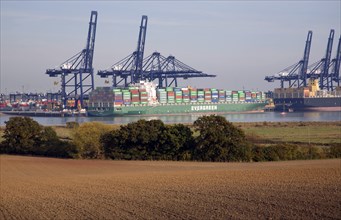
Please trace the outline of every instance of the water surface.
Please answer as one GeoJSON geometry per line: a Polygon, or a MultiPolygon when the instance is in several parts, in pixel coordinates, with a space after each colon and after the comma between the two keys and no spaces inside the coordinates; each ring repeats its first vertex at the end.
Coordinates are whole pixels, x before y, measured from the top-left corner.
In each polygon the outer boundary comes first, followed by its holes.
{"type": "MultiPolygon", "coordinates": [[[[341,121],[341,112],[297,112],[287,113],[283,115],[279,112],[263,112],[261,113],[242,113],[226,114],[222,114],[228,121],[235,122],[264,122],[262,121],[271,122],[287,122],[310,121],[341,121]]],[[[169,116],[165,115],[155,116],[136,116],[114,117],[47,117],[31,117],[36,121],[43,125],[65,125],[66,122],[75,121],[79,123],[94,121],[99,121],[108,124],[125,124],[136,121],[140,119],[144,119],[148,120],[155,119],[159,119],[166,123],[193,123],[200,115],[191,115],[173,115],[169,116]]],[[[1,114],[0,117],[0,126],[4,126],[6,121],[8,121],[10,117],[15,117],[13,116],[1,114]]]]}

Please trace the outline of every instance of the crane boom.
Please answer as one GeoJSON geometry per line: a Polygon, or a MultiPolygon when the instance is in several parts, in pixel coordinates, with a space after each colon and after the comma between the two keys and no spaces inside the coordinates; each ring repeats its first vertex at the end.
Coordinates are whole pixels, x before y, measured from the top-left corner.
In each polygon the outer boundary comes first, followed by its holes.
{"type": "Polygon", "coordinates": [[[306,86],[307,86],[307,70],[309,59],[311,45],[312,39],[312,31],[309,31],[307,37],[306,44],[304,52],[304,54],[302,62],[302,66],[300,72],[300,77],[303,81],[303,85],[306,86]]]}
{"type": "Polygon", "coordinates": [[[93,64],[93,58],[95,42],[96,29],[97,21],[97,11],[92,11],[91,14],[89,25],[88,35],[86,47],[85,62],[84,60],[85,65],[85,69],[93,70],[92,62],[93,64]]]}
{"type": "Polygon", "coordinates": [[[334,35],[334,31],[335,30],[331,29],[330,34],[328,40],[327,46],[326,53],[323,64],[322,71],[320,74],[320,88],[322,89],[327,88],[328,91],[329,89],[329,70],[331,55],[333,43],[334,35]]]}
{"type": "Polygon", "coordinates": [[[137,48],[136,53],[137,51],[136,57],[135,68],[135,72],[136,70],[137,74],[141,74],[142,70],[143,61],[144,55],[144,51],[146,36],[147,29],[147,25],[148,17],[145,15],[143,15],[141,21],[139,36],[138,41],[137,48]]]}
{"type": "Polygon", "coordinates": [[[333,68],[331,73],[330,73],[332,76],[332,81],[335,81],[337,84],[337,86],[340,86],[340,73],[341,55],[341,34],[338,42],[338,46],[337,49],[336,56],[332,61],[333,65],[332,68],[333,68]]]}

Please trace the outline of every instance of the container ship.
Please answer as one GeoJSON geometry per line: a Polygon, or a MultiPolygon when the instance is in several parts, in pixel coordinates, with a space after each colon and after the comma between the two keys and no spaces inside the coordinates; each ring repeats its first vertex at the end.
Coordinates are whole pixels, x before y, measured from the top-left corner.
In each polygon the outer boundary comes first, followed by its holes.
{"type": "Polygon", "coordinates": [[[320,90],[319,87],[318,80],[309,80],[309,86],[305,87],[297,88],[278,88],[274,90],[273,97],[273,101],[275,105],[275,111],[341,111],[341,88],[338,87],[333,91],[320,90]]]}
{"type": "Polygon", "coordinates": [[[159,88],[152,82],[141,81],[141,82],[130,87],[126,88],[98,87],[89,94],[88,116],[108,117],[109,116],[145,115],[161,115],[205,113],[249,112],[258,111],[263,111],[266,104],[265,93],[252,91],[236,91],[217,89],[200,89],[188,87],[186,88],[177,88],[173,87],[159,88]]]}

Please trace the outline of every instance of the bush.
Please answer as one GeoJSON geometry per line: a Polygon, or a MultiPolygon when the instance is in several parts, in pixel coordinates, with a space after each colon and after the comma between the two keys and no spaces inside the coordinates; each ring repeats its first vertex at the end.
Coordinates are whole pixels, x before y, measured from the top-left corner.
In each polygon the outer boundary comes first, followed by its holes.
{"type": "Polygon", "coordinates": [[[121,126],[119,130],[115,130],[108,132],[101,136],[101,142],[103,145],[106,157],[114,159],[136,159],[145,160],[150,159],[157,160],[161,159],[168,160],[176,160],[189,159],[191,154],[190,154],[192,139],[192,131],[186,126],[179,124],[167,126],[160,120],[153,120],[149,121],[142,120],[121,126]]]}
{"type": "Polygon", "coordinates": [[[45,148],[42,155],[41,153],[41,155],[50,157],[67,158],[77,158],[78,152],[77,147],[71,142],[63,141],[59,141],[58,144],[49,145],[45,146],[45,148]]]}
{"type": "Polygon", "coordinates": [[[3,143],[5,142],[0,142],[0,154],[9,154],[8,149],[9,151],[8,147],[3,143]]]}
{"type": "Polygon", "coordinates": [[[278,161],[279,159],[279,158],[278,154],[276,150],[276,146],[268,146],[263,149],[264,155],[265,162],[266,161],[278,161]]]}
{"type": "Polygon", "coordinates": [[[327,154],[329,158],[341,158],[341,146],[335,145],[333,147],[332,145],[329,149],[329,150],[328,154],[327,154]]]}
{"type": "Polygon", "coordinates": [[[45,156],[64,158],[73,158],[77,156],[77,149],[73,143],[66,141],[61,141],[58,137],[54,129],[50,127],[44,127],[42,135],[42,138],[40,150],[37,154],[45,156]]]}
{"type": "Polygon", "coordinates": [[[256,145],[256,147],[255,145],[252,149],[252,161],[258,162],[265,161],[265,154],[263,149],[265,148],[256,145]]]}
{"type": "Polygon", "coordinates": [[[326,153],[326,151],[320,148],[315,147],[311,146],[301,146],[299,147],[295,145],[291,144],[277,144],[279,145],[265,146],[267,147],[254,146],[252,150],[252,160],[256,162],[261,161],[268,161],[291,160],[313,159],[317,159],[326,158],[326,154],[330,153],[330,151],[326,153]]]}
{"type": "Polygon", "coordinates": [[[87,158],[91,159],[98,158],[103,158],[104,155],[103,148],[100,141],[100,136],[111,129],[109,125],[107,125],[97,122],[87,122],[89,123],[84,123],[74,130],[73,135],[73,143],[76,147],[78,152],[78,157],[83,158],[87,158]]]}
{"type": "Polygon", "coordinates": [[[227,121],[224,117],[212,115],[208,116],[199,117],[194,123],[195,132],[199,132],[199,136],[195,140],[196,147],[195,152],[195,158],[199,160],[208,161],[249,161],[251,158],[251,149],[250,145],[247,141],[244,133],[241,129],[236,127],[231,123],[227,121]]]}
{"type": "Polygon", "coordinates": [[[71,121],[73,122],[66,122],[66,128],[72,128],[70,129],[77,128],[79,127],[79,123],[77,122],[71,121]]]}

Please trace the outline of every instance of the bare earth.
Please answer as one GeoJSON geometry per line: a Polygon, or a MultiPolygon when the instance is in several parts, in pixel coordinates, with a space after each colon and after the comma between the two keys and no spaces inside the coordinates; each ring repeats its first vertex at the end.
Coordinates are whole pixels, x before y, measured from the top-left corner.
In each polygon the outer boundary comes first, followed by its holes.
{"type": "Polygon", "coordinates": [[[0,159],[1,165],[1,186],[0,219],[341,219],[341,159],[329,160],[252,163],[207,163],[185,162],[117,161],[81,160],[70,160],[30,157],[8,156],[1,155],[0,159]]]}

